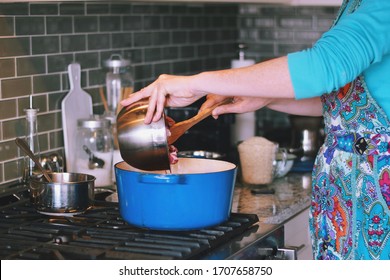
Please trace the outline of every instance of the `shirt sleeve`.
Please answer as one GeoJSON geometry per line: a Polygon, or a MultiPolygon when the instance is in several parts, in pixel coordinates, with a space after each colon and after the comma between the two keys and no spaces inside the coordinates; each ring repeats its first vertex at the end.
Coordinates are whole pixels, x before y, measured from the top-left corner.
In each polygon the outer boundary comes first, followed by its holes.
{"type": "Polygon", "coordinates": [[[341,87],[350,82],[372,65],[381,61],[384,55],[389,54],[390,44],[390,0],[372,0],[370,1],[364,1],[358,9],[353,13],[340,18],[337,24],[327,32],[314,44],[312,48],[297,52],[288,54],[288,65],[296,99],[308,98],[328,93],[341,87]]]}

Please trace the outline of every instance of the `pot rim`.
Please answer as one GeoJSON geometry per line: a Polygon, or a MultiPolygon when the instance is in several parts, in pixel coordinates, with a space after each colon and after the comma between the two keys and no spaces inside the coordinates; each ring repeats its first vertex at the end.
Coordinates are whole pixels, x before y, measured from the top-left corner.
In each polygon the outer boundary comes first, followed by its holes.
{"type": "MultiPolygon", "coordinates": [[[[195,172],[191,173],[187,172],[183,173],[182,172],[174,173],[167,173],[166,174],[167,170],[159,170],[151,171],[138,169],[130,165],[124,161],[119,162],[114,165],[114,168],[117,170],[133,173],[137,173],[157,175],[172,176],[190,175],[213,174],[227,172],[237,169],[237,165],[233,163],[226,161],[216,159],[200,158],[183,157],[178,160],[180,161],[198,161],[197,165],[202,165],[201,161],[208,161],[202,164],[207,164],[206,167],[208,168],[210,167],[209,163],[222,164],[226,165],[226,168],[213,171],[214,170],[195,172]],[[126,168],[126,166],[130,167],[131,169],[126,168]],[[124,167],[121,166],[124,165],[124,167]]],[[[175,163],[177,164],[171,165],[171,171],[173,166],[180,163],[175,163]]]]}
{"type": "Polygon", "coordinates": [[[33,177],[32,176],[31,181],[38,183],[42,183],[50,185],[60,184],[63,185],[70,184],[89,183],[96,181],[96,177],[90,174],[73,172],[48,172],[48,174],[52,179],[55,178],[55,175],[65,175],[70,176],[74,175],[79,176],[83,176],[87,179],[83,180],[75,181],[56,181],[48,182],[44,179],[43,175],[39,175],[39,177],[33,177]]]}

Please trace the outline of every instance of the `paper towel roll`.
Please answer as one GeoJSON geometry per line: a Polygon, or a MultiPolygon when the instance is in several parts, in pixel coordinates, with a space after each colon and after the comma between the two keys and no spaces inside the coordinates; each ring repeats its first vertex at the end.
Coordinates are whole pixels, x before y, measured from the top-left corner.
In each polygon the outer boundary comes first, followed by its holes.
{"type": "MultiPolygon", "coordinates": [[[[238,142],[243,141],[251,137],[255,136],[256,130],[256,119],[255,112],[246,112],[248,113],[236,114],[235,117],[235,122],[232,126],[231,133],[231,144],[235,146],[238,142]]],[[[231,61],[231,68],[238,68],[252,65],[256,62],[251,59],[236,59],[231,61]]]]}
{"type": "Polygon", "coordinates": [[[231,68],[238,68],[252,65],[256,62],[254,60],[250,59],[236,59],[231,61],[231,68]]]}
{"type": "Polygon", "coordinates": [[[248,112],[246,113],[236,114],[235,122],[232,127],[231,143],[235,146],[238,142],[243,141],[251,137],[255,136],[256,132],[256,119],[255,112],[248,112]]]}

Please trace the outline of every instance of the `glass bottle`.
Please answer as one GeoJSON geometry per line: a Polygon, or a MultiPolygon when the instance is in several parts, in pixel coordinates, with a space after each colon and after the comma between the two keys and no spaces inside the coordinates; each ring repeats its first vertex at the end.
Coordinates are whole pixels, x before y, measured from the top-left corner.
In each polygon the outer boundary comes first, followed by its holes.
{"type": "MultiPolygon", "coordinates": [[[[131,62],[127,59],[123,59],[121,55],[117,54],[113,54],[108,60],[104,61],[104,67],[109,70],[106,75],[106,83],[107,103],[108,111],[105,112],[105,117],[110,120],[111,124],[113,139],[114,143],[113,158],[113,165],[123,160],[120,154],[116,128],[116,118],[121,109],[120,101],[125,98],[130,94],[133,93],[134,85],[134,80],[131,71],[131,62]]],[[[113,182],[117,181],[114,175],[114,165],[113,168],[113,182]]]]}
{"type": "MultiPolygon", "coordinates": [[[[38,137],[38,129],[37,114],[39,110],[33,108],[25,109],[26,115],[26,130],[25,139],[29,146],[31,150],[40,161],[40,149],[38,137]]],[[[24,180],[27,181],[33,176],[39,173],[38,169],[35,165],[34,161],[32,161],[27,155],[24,159],[25,165],[24,180]]]]}
{"type": "Polygon", "coordinates": [[[109,70],[106,75],[106,88],[108,111],[110,111],[105,114],[115,117],[119,112],[121,108],[119,102],[133,92],[134,84],[134,80],[130,70],[130,60],[123,59],[121,55],[117,54],[113,54],[108,60],[104,61],[104,66],[109,70]]]}

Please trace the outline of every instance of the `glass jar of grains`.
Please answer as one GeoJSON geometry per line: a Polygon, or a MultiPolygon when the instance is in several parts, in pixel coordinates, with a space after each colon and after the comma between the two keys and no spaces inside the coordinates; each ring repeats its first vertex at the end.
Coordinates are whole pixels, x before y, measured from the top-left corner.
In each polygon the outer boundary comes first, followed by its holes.
{"type": "Polygon", "coordinates": [[[75,161],[73,165],[75,169],[74,172],[88,174],[92,175],[96,177],[95,183],[95,187],[99,188],[100,187],[111,188],[113,185],[112,177],[113,145],[113,139],[111,129],[111,124],[108,119],[98,116],[93,116],[88,119],[78,119],[78,126],[76,144],[77,142],[75,161]]]}

